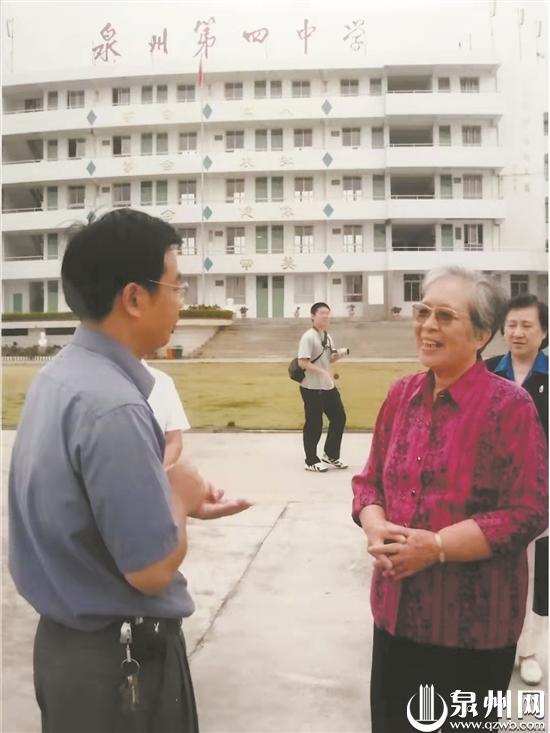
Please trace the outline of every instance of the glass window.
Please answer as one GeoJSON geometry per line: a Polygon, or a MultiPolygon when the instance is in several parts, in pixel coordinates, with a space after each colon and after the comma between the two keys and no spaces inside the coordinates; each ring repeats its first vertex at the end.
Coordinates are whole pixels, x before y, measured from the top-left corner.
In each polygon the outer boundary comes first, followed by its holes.
{"type": "Polygon", "coordinates": [[[309,200],[313,200],[313,177],[296,177],[294,180],[294,199],[300,201],[309,200]]]}
{"type": "Polygon", "coordinates": [[[51,91],[47,93],[47,106],[48,110],[54,110],[58,108],[58,91],[51,91]]]}
{"type": "Polygon", "coordinates": [[[255,132],[255,147],[256,151],[267,151],[268,147],[267,139],[268,137],[268,133],[267,129],[257,129],[255,132]]]}
{"type": "Polygon", "coordinates": [[[374,251],[386,251],[386,225],[383,223],[375,223],[373,228],[374,232],[374,251]]]}
{"type": "Polygon", "coordinates": [[[112,104],[116,106],[125,105],[130,105],[130,88],[125,87],[125,88],[120,87],[118,88],[112,88],[112,104]]]}
{"type": "Polygon", "coordinates": [[[363,229],[361,225],[344,225],[343,232],[343,246],[344,252],[350,253],[363,252],[363,229]]]}
{"type": "Polygon", "coordinates": [[[58,140],[47,140],[47,160],[58,160],[58,140]]]}
{"type": "Polygon", "coordinates": [[[256,202],[264,202],[268,201],[268,181],[267,177],[257,177],[255,180],[255,198],[256,202]]]}
{"type": "Polygon", "coordinates": [[[186,228],[181,230],[181,255],[197,255],[196,228],[186,228]]]}
{"type": "Polygon", "coordinates": [[[278,80],[270,81],[270,98],[282,98],[282,81],[278,80]]]}
{"type": "Polygon", "coordinates": [[[185,84],[177,86],[176,95],[177,102],[195,102],[195,84],[185,84]]]}
{"type": "Polygon", "coordinates": [[[68,186],[68,208],[84,208],[85,202],[85,186],[68,186]]]}
{"type": "Polygon", "coordinates": [[[283,129],[271,129],[271,151],[279,151],[283,150],[283,129]]]}
{"type": "Polygon", "coordinates": [[[58,233],[47,233],[46,238],[47,244],[46,253],[47,259],[58,259],[59,251],[58,233]]]}
{"type": "Polygon", "coordinates": [[[283,253],[284,249],[284,229],[283,225],[273,225],[271,228],[271,253],[276,254],[283,253]]]}
{"type": "Polygon", "coordinates": [[[153,155],[153,137],[152,133],[141,133],[141,155],[153,155]]]}
{"type": "Polygon", "coordinates": [[[363,278],[362,274],[353,274],[344,276],[344,290],[343,301],[346,303],[362,302],[363,298],[363,278]]]}
{"type": "Polygon", "coordinates": [[[342,128],[342,145],[346,147],[359,147],[361,143],[361,131],[359,127],[355,127],[351,128],[342,128]]]}
{"type": "Polygon", "coordinates": [[[373,127],[371,132],[372,136],[372,148],[384,148],[384,127],[373,127]]]}
{"type": "Polygon", "coordinates": [[[179,152],[190,151],[197,151],[197,132],[190,132],[188,133],[179,133],[179,152]]]}
{"type": "Polygon", "coordinates": [[[37,111],[41,111],[43,108],[43,102],[42,97],[38,97],[34,98],[26,98],[24,104],[24,108],[26,112],[37,111]]]}
{"type": "Polygon", "coordinates": [[[453,224],[441,224],[441,247],[442,251],[452,251],[454,248],[453,224]]]}
{"type": "Polygon", "coordinates": [[[294,227],[294,244],[295,252],[301,254],[308,254],[313,253],[314,246],[313,237],[313,226],[309,225],[306,226],[302,225],[294,227]]]}
{"type": "Polygon", "coordinates": [[[167,180],[160,180],[156,182],[156,205],[166,205],[168,202],[168,184],[167,180]]]}
{"type": "Polygon", "coordinates": [[[245,237],[245,231],[244,227],[229,227],[227,230],[227,235],[226,254],[245,254],[246,250],[245,237]]]}
{"type": "Polygon", "coordinates": [[[243,98],[243,86],[242,82],[226,82],[225,85],[225,99],[230,100],[239,100],[243,98]]]}
{"type": "Polygon", "coordinates": [[[179,180],[178,183],[178,197],[180,204],[196,204],[197,188],[197,183],[195,179],[179,180]]]}
{"type": "Polygon", "coordinates": [[[403,278],[404,290],[403,298],[404,302],[417,303],[421,301],[421,287],[423,278],[422,274],[412,273],[410,274],[404,274],[403,278]]]}
{"type": "Polygon", "coordinates": [[[382,78],[372,78],[369,83],[370,95],[382,95],[382,78]]]}
{"type": "Polygon", "coordinates": [[[452,175],[440,175],[440,197],[446,199],[453,199],[453,192],[452,175]]]}
{"type": "Polygon", "coordinates": [[[23,295],[20,293],[14,293],[13,296],[13,303],[12,312],[23,312],[23,295]]]}
{"type": "Polygon", "coordinates": [[[294,147],[302,148],[303,147],[312,147],[312,129],[294,129],[294,147]]]}
{"type": "Polygon", "coordinates": [[[310,81],[292,81],[292,97],[297,98],[310,97],[310,81]]]}
{"type": "Polygon", "coordinates": [[[450,92],[450,78],[448,77],[439,77],[438,80],[438,91],[441,92],[450,92]]]}
{"type": "Polygon", "coordinates": [[[233,299],[233,303],[237,305],[243,305],[246,301],[246,295],[245,276],[230,276],[228,275],[225,280],[226,292],[226,299],[233,299]]]}
{"type": "Polygon", "coordinates": [[[284,199],[284,180],[282,176],[271,177],[271,200],[274,202],[282,202],[284,199]]]}
{"type": "Polygon", "coordinates": [[[142,86],[141,91],[141,104],[151,104],[153,101],[153,85],[148,85],[146,86],[142,86]]]}
{"type": "Polygon", "coordinates": [[[467,175],[463,175],[463,198],[472,199],[478,199],[482,198],[482,175],[473,175],[469,174],[467,175]]]}
{"type": "Polygon", "coordinates": [[[73,159],[77,158],[81,158],[85,156],[85,139],[73,139],[68,139],[68,157],[73,159]]]}
{"type": "Polygon", "coordinates": [[[356,79],[341,79],[340,82],[340,90],[341,96],[358,96],[359,90],[359,81],[356,79]]]}
{"type": "Polygon", "coordinates": [[[468,146],[477,146],[481,145],[481,126],[462,126],[462,139],[463,145],[468,146]]]}
{"type": "Polygon", "coordinates": [[[131,140],[130,136],[113,136],[113,156],[129,156],[131,153],[131,140]]]}
{"type": "Polygon", "coordinates": [[[373,175],[373,199],[378,200],[385,199],[385,175],[373,175]]]}
{"type": "Polygon", "coordinates": [[[266,98],[267,94],[267,81],[255,81],[254,86],[254,95],[256,99],[261,99],[266,98]]]}
{"type": "Polygon", "coordinates": [[[168,85],[157,85],[156,90],[156,103],[166,103],[168,100],[168,85]]]}
{"type": "Polygon", "coordinates": [[[80,90],[78,91],[71,91],[67,92],[67,108],[84,108],[84,91],[80,90]]]}
{"type": "Polygon", "coordinates": [[[230,152],[239,149],[244,149],[244,131],[226,131],[226,151],[230,152]]]}
{"type": "Polygon", "coordinates": [[[56,210],[58,207],[58,190],[57,186],[49,186],[46,190],[46,206],[47,210],[56,210]]]}
{"type": "Polygon", "coordinates": [[[479,93],[479,77],[460,77],[460,88],[461,92],[472,93],[479,93]]]}
{"type": "Polygon", "coordinates": [[[451,146],[451,130],[450,126],[439,126],[439,146],[451,146]]]}
{"type": "Polygon", "coordinates": [[[151,205],[153,204],[153,181],[142,181],[140,185],[140,203],[142,206],[151,205]]]}
{"type": "Polygon", "coordinates": [[[343,176],[343,197],[347,200],[358,200],[362,198],[362,180],[360,176],[343,176]]]}
{"type": "Polygon", "coordinates": [[[256,253],[261,254],[268,254],[268,226],[256,226],[255,236],[256,248],[256,253]]]}
{"type": "Polygon", "coordinates": [[[58,312],[58,280],[52,280],[47,282],[47,312],[58,312]]]}
{"type": "Polygon", "coordinates": [[[464,224],[464,251],[479,251],[483,250],[483,224],[464,224]]]}
{"type": "Polygon", "coordinates": [[[128,181],[128,183],[115,183],[113,186],[113,192],[112,205],[115,207],[122,206],[126,206],[130,205],[131,201],[131,185],[128,181]]]}
{"type": "Polygon", "coordinates": [[[306,303],[310,304],[314,302],[314,276],[309,274],[304,275],[294,275],[294,303],[306,303]]]}
{"type": "Polygon", "coordinates": [[[244,187],[244,179],[226,179],[226,202],[233,203],[240,203],[244,201],[245,194],[244,187]]]}
{"type": "Polygon", "coordinates": [[[41,281],[31,281],[29,284],[29,296],[30,312],[35,313],[40,312],[44,312],[44,283],[41,281]]]}
{"type": "Polygon", "coordinates": [[[156,140],[156,151],[157,155],[162,154],[168,154],[168,133],[157,133],[156,140]]]}
{"type": "Polygon", "coordinates": [[[510,290],[512,298],[521,295],[529,293],[529,276],[526,274],[510,274],[510,290]]]}

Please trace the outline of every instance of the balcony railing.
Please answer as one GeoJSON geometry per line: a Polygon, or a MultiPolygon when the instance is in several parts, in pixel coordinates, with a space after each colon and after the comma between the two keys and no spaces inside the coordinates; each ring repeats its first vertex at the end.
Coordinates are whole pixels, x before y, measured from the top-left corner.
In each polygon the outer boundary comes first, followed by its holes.
{"type": "Polygon", "coordinates": [[[435,244],[424,244],[412,243],[396,242],[392,242],[392,251],[435,251],[436,249],[435,244]]]}
{"type": "Polygon", "coordinates": [[[391,194],[391,199],[436,199],[435,194],[424,194],[420,195],[410,194],[391,194]]]}

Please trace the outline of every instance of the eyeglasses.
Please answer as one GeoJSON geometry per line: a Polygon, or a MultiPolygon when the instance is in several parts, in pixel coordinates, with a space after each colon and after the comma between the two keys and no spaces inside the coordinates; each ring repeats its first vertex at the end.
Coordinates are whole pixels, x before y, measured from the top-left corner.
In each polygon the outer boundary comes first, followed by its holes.
{"type": "Polygon", "coordinates": [[[168,287],[177,292],[177,295],[183,300],[185,293],[187,289],[187,284],[183,283],[178,285],[174,285],[169,283],[148,279],[148,282],[161,285],[168,287]]]}
{"type": "Polygon", "coordinates": [[[460,320],[461,316],[453,309],[448,307],[437,307],[433,308],[423,303],[413,304],[413,311],[414,317],[417,323],[423,323],[427,321],[432,314],[440,327],[449,326],[453,320],[460,320]]]}

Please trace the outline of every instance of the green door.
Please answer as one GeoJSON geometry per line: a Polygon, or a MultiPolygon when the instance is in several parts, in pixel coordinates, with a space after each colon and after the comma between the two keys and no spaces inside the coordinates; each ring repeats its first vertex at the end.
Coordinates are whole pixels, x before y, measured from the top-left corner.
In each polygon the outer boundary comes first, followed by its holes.
{"type": "Polygon", "coordinates": [[[272,281],[272,318],[284,318],[284,276],[273,276],[272,281]]]}
{"type": "Polygon", "coordinates": [[[268,318],[268,276],[256,276],[256,318],[268,318]]]}

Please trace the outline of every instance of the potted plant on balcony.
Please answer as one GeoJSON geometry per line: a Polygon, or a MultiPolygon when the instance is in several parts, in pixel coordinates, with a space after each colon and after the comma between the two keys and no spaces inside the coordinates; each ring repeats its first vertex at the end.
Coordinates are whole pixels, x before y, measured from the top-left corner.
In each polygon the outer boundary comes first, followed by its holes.
{"type": "Polygon", "coordinates": [[[398,318],[402,310],[402,308],[398,306],[393,306],[391,309],[392,316],[395,318],[398,318]]]}
{"type": "Polygon", "coordinates": [[[242,318],[246,318],[247,312],[248,312],[248,308],[244,305],[242,306],[241,306],[239,310],[242,318]]]}

